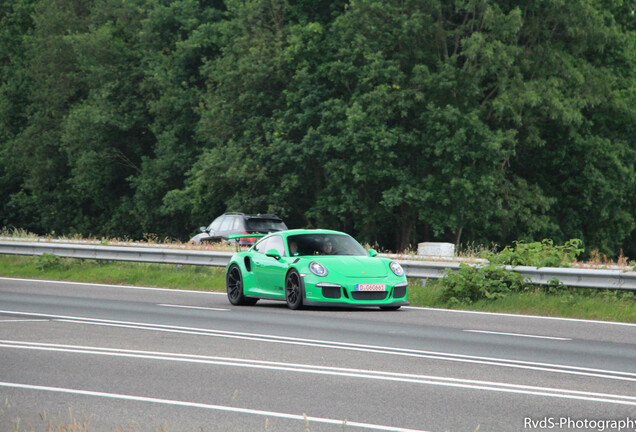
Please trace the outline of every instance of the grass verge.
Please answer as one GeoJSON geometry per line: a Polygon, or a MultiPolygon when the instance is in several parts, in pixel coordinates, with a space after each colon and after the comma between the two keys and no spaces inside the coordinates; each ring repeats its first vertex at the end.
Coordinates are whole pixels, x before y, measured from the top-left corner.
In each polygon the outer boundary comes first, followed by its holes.
{"type": "Polygon", "coordinates": [[[613,290],[574,288],[562,286],[558,287],[536,286],[532,289],[524,292],[509,293],[504,297],[491,300],[478,300],[470,304],[449,302],[443,299],[444,289],[437,280],[429,280],[425,287],[421,287],[419,281],[411,281],[409,285],[409,300],[412,305],[452,309],[530,315],[632,323],[636,323],[636,297],[633,293],[613,290]]]}
{"type": "Polygon", "coordinates": [[[0,276],[53,280],[141,286],[195,290],[220,291],[225,290],[225,282],[224,269],[215,267],[135,263],[98,261],[92,260],[59,258],[53,255],[46,255],[34,257],[6,255],[0,257],[0,276]]]}
{"type": "MultiPolygon", "coordinates": [[[[409,301],[413,306],[469,310],[597,320],[636,323],[636,297],[633,293],[608,290],[580,289],[564,287],[538,287],[521,293],[509,293],[504,297],[491,300],[479,300],[470,304],[462,303],[450,303],[443,298],[444,289],[437,280],[429,280],[425,287],[417,280],[413,279],[409,285],[409,301]]],[[[224,268],[216,267],[170,265],[99,261],[61,258],[51,255],[36,257],[28,257],[5,255],[0,257],[0,276],[13,277],[155,287],[196,290],[217,291],[221,292],[225,290],[224,268]]]]}

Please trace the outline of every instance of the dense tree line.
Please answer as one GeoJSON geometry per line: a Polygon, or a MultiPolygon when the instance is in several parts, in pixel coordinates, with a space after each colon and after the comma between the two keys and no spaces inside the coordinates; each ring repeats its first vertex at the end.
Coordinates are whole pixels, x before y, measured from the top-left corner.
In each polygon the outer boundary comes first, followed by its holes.
{"type": "Polygon", "coordinates": [[[15,226],[36,232],[141,238],[149,233],[183,240],[222,211],[273,212],[283,216],[291,227],[326,227],[348,231],[361,240],[397,250],[424,240],[485,244],[552,237],[557,242],[580,237],[589,248],[613,255],[621,249],[636,257],[636,6],[632,0],[324,0],[2,0],[0,12],[0,226],[15,226]]]}

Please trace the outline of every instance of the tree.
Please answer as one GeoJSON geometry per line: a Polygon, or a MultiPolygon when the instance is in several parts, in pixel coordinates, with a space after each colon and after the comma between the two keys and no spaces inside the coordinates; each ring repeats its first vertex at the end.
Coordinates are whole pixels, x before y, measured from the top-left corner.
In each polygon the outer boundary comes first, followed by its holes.
{"type": "MultiPolygon", "coordinates": [[[[572,2],[528,2],[518,6],[522,12],[524,24],[519,34],[520,51],[515,60],[514,74],[508,81],[508,90],[498,96],[492,107],[492,117],[499,124],[517,128],[519,143],[515,157],[511,162],[511,172],[538,190],[553,203],[545,213],[557,228],[545,230],[540,233],[561,242],[571,238],[582,238],[588,248],[598,248],[607,253],[616,252],[620,245],[634,228],[634,142],[628,138],[633,132],[635,123],[634,110],[634,31],[626,32],[619,23],[626,16],[614,15],[612,9],[591,1],[581,0],[572,2]]],[[[520,237],[518,231],[511,234],[520,237]]]]}
{"type": "MultiPolygon", "coordinates": [[[[20,125],[4,145],[2,157],[8,168],[8,177],[12,177],[14,173],[20,173],[13,179],[20,182],[19,190],[14,186],[4,208],[10,216],[8,223],[38,232],[64,232],[68,224],[68,209],[74,205],[69,198],[69,191],[66,153],[59,147],[63,120],[71,106],[88,92],[86,84],[81,78],[68,34],[86,29],[89,3],[55,0],[49,2],[38,2],[32,5],[32,25],[23,36],[20,46],[23,50],[14,57],[18,79],[11,84],[28,83],[22,88],[23,108],[18,110],[20,125]]],[[[14,12],[18,12],[20,7],[31,6],[26,2],[16,2],[14,12]]]]}
{"type": "Polygon", "coordinates": [[[425,240],[504,244],[519,240],[583,238],[587,250],[636,253],[635,143],[636,115],[636,21],[633,4],[621,0],[525,1],[461,0],[333,0],[325,2],[277,0],[6,0],[0,6],[0,221],[37,232],[142,237],[147,233],[182,238],[223,211],[272,212],[282,215],[291,227],[324,227],[344,230],[369,243],[400,250],[425,240]]]}
{"type": "MultiPolygon", "coordinates": [[[[210,216],[211,203],[222,201],[223,207],[250,212],[281,212],[282,208],[270,203],[273,189],[278,185],[276,168],[278,155],[271,152],[271,138],[275,135],[273,115],[283,104],[283,91],[290,74],[284,67],[281,56],[287,35],[286,22],[288,14],[288,4],[281,0],[244,2],[227,1],[227,18],[215,27],[224,54],[207,62],[204,72],[208,87],[203,100],[204,104],[198,129],[198,137],[208,148],[201,157],[207,160],[198,166],[215,167],[217,172],[209,178],[209,190],[224,190],[224,198],[207,200],[208,204],[197,197],[190,197],[195,207],[191,211],[197,217],[210,216]]],[[[194,179],[202,177],[195,171],[190,176],[194,179]]]]}
{"type": "Polygon", "coordinates": [[[214,25],[222,18],[223,2],[209,2],[197,0],[183,0],[165,4],[157,3],[143,20],[139,48],[144,54],[142,61],[145,75],[142,83],[143,97],[148,113],[152,118],[150,129],[156,139],[156,144],[150,154],[143,156],[139,173],[131,180],[135,191],[134,212],[144,232],[160,233],[164,236],[180,238],[189,233],[204,220],[213,216],[209,207],[200,220],[192,220],[188,211],[191,205],[186,202],[172,203],[172,198],[167,198],[166,205],[162,204],[168,192],[183,188],[186,174],[192,167],[206,145],[197,138],[196,129],[200,118],[199,107],[206,84],[202,71],[203,66],[217,57],[219,52],[214,25]]]}
{"type": "Polygon", "coordinates": [[[29,104],[26,96],[30,85],[27,61],[22,54],[27,48],[27,40],[34,28],[33,17],[35,1],[29,0],[4,1],[0,6],[0,202],[5,203],[0,209],[0,226],[6,226],[21,221],[28,226],[34,220],[31,212],[11,204],[11,196],[20,193],[24,176],[23,171],[19,169],[15,159],[17,155],[15,138],[20,134],[23,125],[26,121],[29,104]]]}

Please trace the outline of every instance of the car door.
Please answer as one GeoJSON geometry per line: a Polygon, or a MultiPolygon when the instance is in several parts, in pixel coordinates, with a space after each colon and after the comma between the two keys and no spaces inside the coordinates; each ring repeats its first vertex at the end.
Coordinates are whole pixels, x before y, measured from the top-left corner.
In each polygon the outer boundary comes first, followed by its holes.
{"type": "Polygon", "coordinates": [[[236,235],[243,234],[244,232],[241,228],[241,222],[242,216],[232,216],[232,220],[233,220],[231,227],[229,228],[228,235],[236,235]]]}
{"type": "Polygon", "coordinates": [[[255,253],[252,258],[253,264],[253,270],[259,293],[265,295],[276,298],[284,298],[284,286],[286,273],[289,266],[287,262],[284,245],[282,237],[278,235],[274,235],[266,238],[255,245],[254,249],[255,253]],[[271,249],[275,249],[280,256],[280,260],[265,254],[271,249]]]}
{"type": "Polygon", "coordinates": [[[226,217],[222,215],[222,216],[216,218],[210,225],[206,230],[209,236],[209,237],[204,240],[207,242],[216,242],[220,240],[217,234],[216,234],[219,230],[222,224],[226,217]]]}
{"type": "Polygon", "coordinates": [[[220,238],[218,239],[228,241],[229,239],[230,232],[234,222],[234,218],[232,216],[228,216],[226,215],[219,229],[216,234],[216,237],[220,238]]]}

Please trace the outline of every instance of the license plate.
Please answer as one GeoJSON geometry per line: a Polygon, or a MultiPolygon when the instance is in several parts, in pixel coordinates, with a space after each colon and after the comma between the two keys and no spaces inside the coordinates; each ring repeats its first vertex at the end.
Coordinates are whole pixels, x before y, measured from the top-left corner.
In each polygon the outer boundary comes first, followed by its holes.
{"type": "Polygon", "coordinates": [[[356,291],[386,291],[386,285],[384,284],[357,284],[356,287],[356,291]]]}

